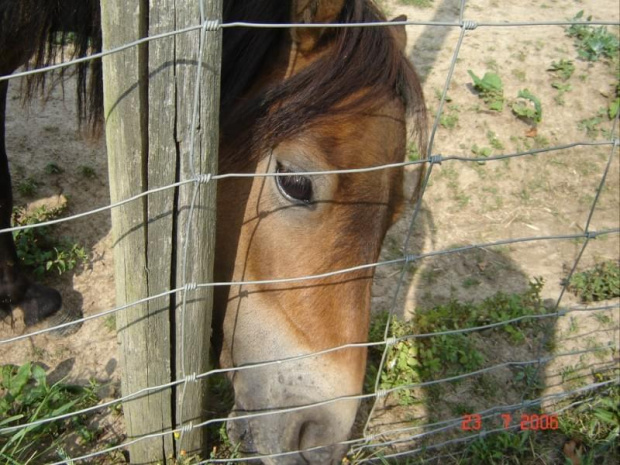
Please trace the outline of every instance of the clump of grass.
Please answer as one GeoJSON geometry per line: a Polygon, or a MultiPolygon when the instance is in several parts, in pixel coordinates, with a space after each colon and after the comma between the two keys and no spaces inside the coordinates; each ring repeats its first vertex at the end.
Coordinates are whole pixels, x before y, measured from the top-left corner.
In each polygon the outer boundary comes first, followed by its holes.
{"type": "Polygon", "coordinates": [[[593,268],[574,274],[571,278],[568,289],[581,299],[584,303],[601,301],[620,297],[620,268],[618,262],[607,261],[595,265],[593,268]]]}
{"type": "Polygon", "coordinates": [[[46,174],[51,174],[49,175],[56,174],[61,174],[64,170],[57,164],[53,162],[50,162],[45,166],[44,170],[46,174]]]}
{"type": "Polygon", "coordinates": [[[479,438],[469,444],[462,457],[465,463],[484,463],[489,464],[518,463],[529,458],[535,457],[532,445],[533,441],[532,433],[529,431],[520,431],[516,432],[508,431],[502,431],[483,438],[479,438]]]}
{"type": "MultiPolygon", "coordinates": [[[[515,319],[520,317],[545,313],[540,296],[543,285],[542,279],[535,279],[529,286],[528,290],[521,294],[498,293],[478,303],[452,301],[444,305],[439,305],[426,310],[418,310],[415,317],[407,322],[394,318],[391,323],[389,336],[397,338],[397,342],[389,347],[383,371],[380,375],[380,389],[389,389],[471,372],[481,367],[487,361],[477,345],[479,336],[474,333],[443,334],[421,338],[406,337],[417,334],[440,333],[455,330],[471,328],[515,319]]],[[[505,332],[514,345],[525,341],[524,331],[534,326],[534,320],[525,319],[518,322],[502,325],[492,330],[496,332],[505,332]]],[[[385,326],[388,320],[388,314],[384,312],[376,315],[371,322],[369,340],[374,342],[383,341],[385,326]]],[[[366,389],[371,390],[371,380],[375,379],[383,347],[379,346],[371,348],[366,389]]],[[[412,389],[403,388],[395,391],[396,397],[401,405],[412,405],[418,402],[412,389]]]]}
{"type": "Polygon", "coordinates": [[[617,446],[620,435],[620,386],[614,384],[612,387],[593,396],[589,393],[590,400],[573,409],[568,410],[559,415],[559,431],[581,447],[581,463],[586,464],[600,463],[605,464],[617,463],[620,459],[620,451],[617,446]]]}
{"type": "Polygon", "coordinates": [[[82,165],[78,167],[78,171],[80,175],[84,177],[84,178],[91,179],[95,178],[97,175],[95,170],[92,166],[82,165]]]}
{"type": "Polygon", "coordinates": [[[37,191],[40,186],[40,183],[32,177],[28,177],[17,184],[17,191],[22,195],[26,197],[32,197],[37,191]]]}
{"type": "MultiPolygon", "coordinates": [[[[34,365],[29,362],[21,366],[7,365],[0,366],[0,427],[4,428],[16,426],[60,415],[95,405],[98,401],[95,384],[85,387],[66,384],[61,381],[50,385],[44,369],[38,365],[34,365]]],[[[59,420],[6,433],[0,434],[0,458],[3,463],[11,464],[24,463],[44,463],[46,458],[57,457],[63,441],[67,434],[76,430],[82,441],[93,441],[97,433],[84,426],[84,418],[75,417],[71,419],[59,420]]]]}
{"type": "MultiPolygon", "coordinates": [[[[74,269],[87,261],[88,255],[82,246],[66,237],[56,238],[51,234],[49,228],[44,226],[36,228],[20,230],[12,232],[17,250],[18,257],[23,264],[32,271],[35,276],[40,277],[47,273],[55,272],[61,274],[74,269]]],[[[15,208],[13,215],[13,225],[18,226],[32,225],[58,218],[62,213],[65,207],[49,208],[43,206],[29,212],[23,208],[15,208]]]]}
{"type": "Polygon", "coordinates": [[[448,112],[444,112],[440,117],[440,125],[445,128],[450,130],[455,128],[458,124],[459,118],[458,114],[448,112]]]}
{"type": "Polygon", "coordinates": [[[553,73],[559,77],[563,81],[567,81],[571,77],[575,70],[574,62],[571,60],[562,59],[558,61],[553,61],[548,71],[553,73]]]}

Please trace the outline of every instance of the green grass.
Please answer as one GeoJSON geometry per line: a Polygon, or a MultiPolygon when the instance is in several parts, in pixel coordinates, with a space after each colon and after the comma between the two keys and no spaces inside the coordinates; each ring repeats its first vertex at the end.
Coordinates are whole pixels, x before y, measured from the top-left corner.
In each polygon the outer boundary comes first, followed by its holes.
{"type": "MultiPolygon", "coordinates": [[[[14,231],[13,235],[17,250],[18,257],[22,263],[26,267],[37,277],[50,273],[62,274],[84,264],[88,259],[88,255],[82,246],[66,237],[55,237],[51,232],[50,227],[43,227],[14,231]]],[[[15,208],[13,215],[13,225],[18,226],[32,225],[58,218],[62,213],[65,207],[49,208],[43,206],[29,212],[22,208],[15,208]]]]}
{"type": "Polygon", "coordinates": [[[18,183],[16,187],[18,192],[22,195],[26,197],[32,197],[37,192],[39,187],[40,187],[40,183],[32,177],[28,177],[18,183]]]}
{"type": "Polygon", "coordinates": [[[95,169],[90,166],[84,165],[82,165],[78,167],[78,173],[85,178],[90,179],[97,177],[97,175],[95,169]]]}
{"type": "MultiPolygon", "coordinates": [[[[44,368],[29,362],[18,367],[13,365],[3,365],[0,369],[0,427],[3,428],[25,424],[71,412],[94,405],[98,402],[95,383],[86,387],[68,384],[61,381],[49,384],[44,368]]],[[[43,463],[63,458],[61,450],[63,442],[69,433],[76,432],[82,444],[94,442],[99,434],[98,430],[89,428],[86,424],[84,415],[70,418],[0,434],[0,462],[13,465],[31,463],[43,463]]]]}
{"type": "MultiPolygon", "coordinates": [[[[540,294],[543,284],[542,280],[536,279],[530,285],[528,290],[521,294],[498,293],[478,303],[459,302],[455,300],[424,310],[418,309],[414,318],[407,322],[394,318],[390,330],[390,336],[403,339],[389,348],[383,372],[380,375],[380,389],[386,389],[459,375],[473,371],[484,365],[487,361],[479,347],[480,337],[478,333],[468,333],[446,334],[417,339],[405,337],[409,335],[432,333],[463,329],[501,322],[529,315],[536,315],[546,312],[541,301],[540,294]]],[[[526,319],[520,322],[503,325],[491,331],[498,334],[504,333],[506,340],[515,345],[521,344],[526,338],[524,333],[535,326],[535,321],[526,319]]],[[[374,316],[370,327],[369,340],[375,342],[383,340],[385,326],[388,318],[387,313],[383,312],[374,316]]],[[[377,373],[377,364],[383,348],[371,348],[369,368],[367,374],[366,390],[370,390],[377,373]]],[[[419,402],[413,390],[407,389],[396,390],[396,397],[401,405],[412,405],[419,402]]],[[[476,286],[475,282],[466,282],[466,286],[476,286]]]]}
{"type": "MultiPolygon", "coordinates": [[[[596,27],[585,24],[571,25],[566,30],[567,35],[573,38],[575,47],[577,48],[578,56],[587,61],[597,61],[602,58],[609,59],[617,58],[620,44],[618,38],[613,34],[609,32],[605,26],[596,27]]],[[[584,11],[580,10],[573,19],[575,21],[583,21],[584,11]]],[[[591,21],[591,17],[587,17],[586,21],[591,21]]]]}
{"type": "Polygon", "coordinates": [[[586,303],[612,299],[620,296],[620,268],[618,262],[610,261],[606,261],[595,265],[594,267],[584,271],[573,274],[567,289],[578,296],[582,302],[586,303]]]}
{"type": "Polygon", "coordinates": [[[562,59],[558,61],[553,61],[548,71],[559,77],[563,81],[567,81],[573,74],[575,70],[574,62],[571,60],[562,59]]]}
{"type": "Polygon", "coordinates": [[[64,170],[57,164],[53,162],[51,162],[46,165],[44,169],[45,173],[50,175],[55,174],[60,174],[64,172],[64,170]]]}

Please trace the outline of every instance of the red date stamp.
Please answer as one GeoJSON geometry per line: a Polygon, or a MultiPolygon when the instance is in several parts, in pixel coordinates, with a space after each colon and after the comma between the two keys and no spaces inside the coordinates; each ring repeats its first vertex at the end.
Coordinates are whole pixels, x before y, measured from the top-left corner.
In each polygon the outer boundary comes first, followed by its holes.
{"type": "MultiPolygon", "coordinates": [[[[518,426],[520,430],[542,431],[547,430],[557,430],[559,427],[558,417],[554,414],[521,414],[518,426]]],[[[482,418],[480,414],[464,414],[461,423],[461,429],[464,431],[479,431],[482,427],[482,418]]],[[[504,429],[507,429],[513,426],[513,415],[509,413],[503,413],[501,416],[504,429]]]]}

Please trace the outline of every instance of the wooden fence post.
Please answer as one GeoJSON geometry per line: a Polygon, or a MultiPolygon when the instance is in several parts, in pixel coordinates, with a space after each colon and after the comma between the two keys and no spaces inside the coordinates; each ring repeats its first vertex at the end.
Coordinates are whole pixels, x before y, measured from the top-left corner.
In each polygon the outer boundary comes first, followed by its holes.
{"type": "MultiPolygon", "coordinates": [[[[194,174],[216,173],[217,167],[219,90],[221,31],[208,32],[200,78],[199,125],[194,141],[195,164],[193,173],[189,166],[189,152],[194,95],[201,30],[196,30],[143,44],[103,58],[106,131],[112,203],[154,188],[192,178],[194,174]]],[[[215,231],[215,184],[209,183],[200,186],[191,219],[189,209],[195,186],[192,182],[178,189],[168,189],[112,210],[117,304],[122,305],[184,286],[184,281],[200,283],[211,281],[215,231]],[[187,243],[192,257],[185,267],[184,248],[187,243]]],[[[148,387],[155,387],[207,369],[211,319],[211,292],[205,288],[187,293],[187,304],[183,306],[183,291],[118,311],[117,319],[123,396],[148,387]]],[[[130,2],[102,0],[102,22],[105,51],[140,38],[200,24],[199,0],[183,2],[138,0],[130,2]]],[[[123,404],[128,439],[169,430],[201,419],[206,393],[205,383],[191,383],[147,394],[123,404]]],[[[204,446],[202,431],[193,431],[183,435],[180,443],[170,434],[137,442],[129,448],[131,463],[160,463],[176,453],[174,448],[200,452],[204,446]]],[[[221,0],[205,0],[207,19],[221,19],[221,0]]]]}

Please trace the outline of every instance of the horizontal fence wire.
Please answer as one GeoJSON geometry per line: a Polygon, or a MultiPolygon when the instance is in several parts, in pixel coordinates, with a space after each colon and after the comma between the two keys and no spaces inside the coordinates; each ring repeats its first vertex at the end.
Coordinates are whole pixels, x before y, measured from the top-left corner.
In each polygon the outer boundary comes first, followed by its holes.
{"type": "MultiPolygon", "coordinates": [[[[558,151],[579,147],[598,146],[609,146],[616,147],[620,146],[620,139],[605,141],[582,141],[550,147],[535,149],[519,152],[483,157],[466,157],[455,155],[434,155],[426,159],[351,169],[315,171],[303,172],[304,176],[321,176],[347,174],[357,174],[427,164],[441,164],[447,161],[456,161],[477,163],[523,157],[529,155],[552,154],[558,151]]],[[[270,173],[251,173],[199,174],[193,178],[181,181],[164,186],[150,189],[146,191],[117,202],[95,209],[65,217],[33,224],[0,229],[0,234],[9,232],[13,232],[49,226],[73,221],[120,207],[142,198],[164,191],[195,183],[206,183],[223,179],[289,177],[298,175],[298,173],[284,172],[274,172],[270,173]]]]}
{"type": "MultiPolygon", "coordinates": [[[[194,382],[211,376],[258,369],[292,363],[311,358],[315,358],[340,351],[356,348],[365,348],[386,346],[391,347],[401,342],[447,335],[463,334],[493,329],[528,320],[538,320],[566,315],[576,312],[601,312],[620,308],[619,304],[586,308],[577,307],[564,309],[551,313],[539,315],[527,315],[491,324],[468,328],[419,334],[412,334],[399,337],[391,337],[382,341],[345,344],[323,350],[286,358],[227,368],[217,368],[198,374],[194,373],[177,380],[161,385],[142,389],[133,393],[94,406],[16,426],[0,428],[0,434],[11,432],[26,427],[32,427],[68,418],[72,416],[86,414],[117,405],[124,402],[137,399],[186,382],[194,382]]],[[[440,383],[446,381],[454,381],[472,376],[508,365],[515,364],[527,365],[541,360],[550,361],[557,357],[593,352],[600,348],[595,348],[551,356],[524,362],[507,362],[477,371],[468,373],[460,376],[433,381],[410,384],[396,387],[394,391],[409,389],[440,383]]],[[[380,390],[374,393],[378,396],[384,396],[393,391],[388,392],[380,390]]]]}
{"type": "MultiPolygon", "coordinates": [[[[376,262],[314,275],[308,275],[297,277],[242,281],[199,283],[187,283],[181,287],[148,297],[85,317],[80,318],[51,327],[30,332],[17,336],[0,340],[0,346],[57,330],[80,324],[87,321],[108,316],[122,310],[177,293],[184,292],[206,287],[222,287],[250,285],[258,285],[294,283],[331,277],[374,268],[404,264],[409,264],[422,259],[448,255],[472,250],[483,249],[513,244],[544,241],[590,239],[610,235],[620,235],[620,228],[599,231],[590,231],[578,234],[539,236],[510,239],[477,244],[429,252],[416,255],[406,255],[400,258],[376,262]]],[[[557,315],[562,315],[560,310],[557,315]]]]}
{"type": "MultiPolygon", "coordinates": [[[[400,291],[408,264],[422,259],[503,245],[541,241],[584,239],[583,243],[552,310],[547,314],[530,315],[476,327],[397,337],[389,337],[391,317],[386,325],[384,340],[377,342],[347,344],[321,351],[250,365],[210,370],[201,374],[183,372],[185,376],[165,384],[145,388],[117,399],[74,412],[13,427],[0,428],[0,435],[104,409],[160,391],[216,375],[263,368],[352,348],[384,347],[382,364],[378,372],[379,377],[389,350],[401,341],[445,335],[462,334],[496,328],[526,320],[555,319],[573,312],[600,312],[619,308],[619,304],[594,307],[560,308],[561,302],[571,277],[575,272],[590,240],[605,235],[618,235],[620,229],[590,230],[590,224],[614,156],[620,144],[617,135],[618,117],[614,122],[609,141],[580,141],[557,146],[486,157],[465,157],[457,155],[442,155],[433,152],[434,141],[461,46],[468,33],[480,27],[541,27],[583,25],[618,26],[618,22],[600,21],[481,22],[463,19],[466,0],[461,1],[459,22],[408,21],[344,24],[289,24],[223,23],[205,18],[202,1],[200,23],[190,27],[155,35],[83,58],[72,60],[45,68],[30,70],[0,77],[0,81],[56,70],[123,51],[150,41],[192,32],[201,32],[194,102],[189,159],[193,171],[194,143],[203,46],[206,40],[206,32],[235,27],[270,28],[323,27],[338,28],[354,27],[421,26],[461,28],[461,33],[455,49],[434,122],[428,148],[429,159],[355,169],[308,172],[303,175],[312,176],[350,174],[428,164],[429,169],[404,242],[403,257],[310,276],[277,278],[254,281],[235,282],[193,283],[184,278],[181,287],[57,326],[2,340],[0,345],[13,343],[58,329],[103,317],[136,305],[181,292],[184,304],[189,292],[202,287],[259,284],[289,283],[328,277],[383,266],[402,265],[397,288],[392,301],[392,311],[400,291]],[[441,250],[416,255],[408,253],[411,234],[434,166],[447,162],[491,162],[505,159],[555,153],[561,150],[588,146],[610,146],[610,155],[590,209],[584,232],[580,234],[565,234],[508,239],[441,250]]],[[[402,385],[389,389],[379,389],[379,379],[372,393],[338,398],[298,407],[276,409],[272,411],[212,419],[197,424],[181,422],[181,427],[136,438],[113,447],[71,459],[81,461],[100,456],[150,438],[179,434],[218,423],[286,413],[351,400],[381,399],[392,393],[441,383],[454,382],[510,366],[541,366],[559,358],[596,352],[599,348],[578,349],[542,357],[543,340],[540,344],[537,358],[529,360],[504,362],[456,376],[430,381],[402,385]]],[[[366,426],[363,437],[343,442],[355,453],[417,441],[460,426],[461,419],[455,418],[419,426],[370,434],[366,426]],[[388,439],[389,434],[407,433],[419,429],[425,431],[399,439],[388,439]]],[[[157,188],[94,210],[38,224],[1,229],[0,234],[36,227],[50,226],[110,210],[155,193],[193,183],[196,192],[200,184],[228,178],[289,176],[298,173],[235,173],[222,175],[192,171],[192,178],[157,188]]],[[[521,403],[496,407],[478,412],[484,419],[496,417],[503,412],[514,412],[550,401],[556,402],[619,384],[618,378],[570,391],[542,396],[531,400],[523,399],[521,403]]],[[[412,455],[453,445],[466,443],[506,429],[491,430],[414,449],[360,460],[369,462],[412,455]]],[[[208,459],[199,463],[225,463],[246,461],[247,459],[208,459]]],[[[276,454],[263,455],[255,458],[263,459],[291,456],[300,450],[276,454]]],[[[588,399],[574,402],[555,411],[559,413],[588,401],[588,399]]],[[[184,263],[191,245],[184,240],[184,263]]],[[[369,416],[370,421],[376,406],[376,401],[369,416]]],[[[190,218],[194,207],[193,200],[190,206],[190,218]]],[[[323,447],[314,447],[306,451],[318,450],[323,447]]],[[[55,464],[69,463],[65,459],[55,464]]]]}
{"type": "MultiPolygon", "coordinates": [[[[179,433],[197,428],[203,428],[213,424],[221,423],[225,421],[236,421],[255,417],[286,413],[300,410],[291,408],[257,414],[226,418],[213,419],[194,425],[190,423],[184,427],[156,433],[143,436],[107,449],[72,458],[75,461],[87,460],[118,450],[145,440],[179,433]]],[[[611,386],[617,385],[620,380],[617,379],[593,384],[567,392],[548,395],[522,403],[498,408],[502,410],[498,414],[505,412],[513,412],[523,408],[530,408],[541,404],[546,401],[553,400],[558,401],[591,391],[611,386]]],[[[409,441],[428,436],[450,429],[457,428],[461,425],[462,418],[452,420],[450,426],[443,426],[440,422],[428,425],[424,427],[441,426],[441,427],[436,430],[412,436],[409,441]]],[[[318,446],[301,450],[253,456],[252,459],[262,459],[286,457],[302,452],[309,452],[321,450],[331,446],[318,446]]],[[[231,463],[248,461],[248,457],[242,458],[209,459],[198,463],[231,463]]],[[[505,431],[509,428],[503,428],[498,430],[484,431],[459,440],[470,440],[485,436],[494,432],[505,431]]],[[[356,443],[367,443],[368,438],[364,437],[340,442],[335,445],[356,445],[356,443]]],[[[389,456],[383,456],[383,458],[390,458],[423,451],[434,447],[426,446],[419,449],[389,456]]],[[[344,398],[340,398],[330,402],[350,400],[354,398],[368,398],[374,396],[371,394],[360,396],[352,396],[344,398]]],[[[450,440],[433,446],[438,448],[454,443],[450,440]]],[[[303,407],[302,409],[311,408],[316,405],[326,405],[321,403],[303,407]]],[[[67,462],[59,460],[51,465],[58,465],[67,462]]],[[[364,444],[359,450],[372,446],[364,444]]],[[[480,415],[487,415],[487,411],[481,411],[480,415]]],[[[553,413],[559,413],[565,409],[561,409],[553,413]]],[[[374,445],[378,447],[382,445],[374,445]]]]}

